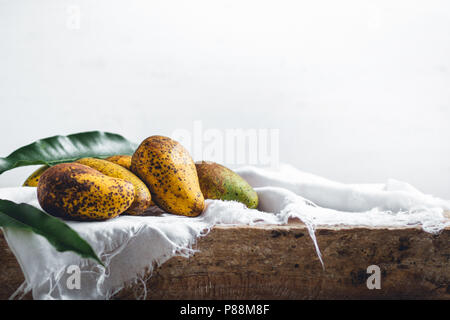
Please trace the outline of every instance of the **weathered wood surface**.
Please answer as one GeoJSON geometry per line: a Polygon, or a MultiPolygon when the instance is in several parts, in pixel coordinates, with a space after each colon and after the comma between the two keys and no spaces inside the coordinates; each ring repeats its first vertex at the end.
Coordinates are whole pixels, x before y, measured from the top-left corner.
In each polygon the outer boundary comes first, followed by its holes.
{"type": "MultiPolygon", "coordinates": [[[[171,259],[155,270],[146,282],[147,299],[381,299],[450,299],[450,228],[445,229],[438,235],[431,235],[415,227],[401,228],[323,227],[317,229],[316,234],[325,265],[325,271],[321,266],[306,228],[303,224],[297,222],[284,226],[217,226],[206,236],[199,239],[195,247],[199,252],[189,259],[177,257],[171,259]],[[366,283],[368,277],[367,268],[372,264],[381,268],[381,290],[368,290],[366,283]]],[[[0,240],[0,299],[7,299],[23,281],[23,277],[15,259],[1,235],[0,240]]],[[[135,299],[143,293],[143,285],[136,285],[119,292],[115,299],[135,299]]]]}

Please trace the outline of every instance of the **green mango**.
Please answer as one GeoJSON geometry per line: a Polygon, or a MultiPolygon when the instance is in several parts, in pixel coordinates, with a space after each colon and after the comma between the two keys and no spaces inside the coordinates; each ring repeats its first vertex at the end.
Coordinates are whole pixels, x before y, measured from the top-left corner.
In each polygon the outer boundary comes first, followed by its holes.
{"type": "Polygon", "coordinates": [[[233,171],[221,165],[214,162],[204,161],[195,163],[201,190],[205,199],[214,199],[238,201],[244,204],[249,208],[254,209],[258,208],[258,195],[250,185],[243,178],[233,171]]]}

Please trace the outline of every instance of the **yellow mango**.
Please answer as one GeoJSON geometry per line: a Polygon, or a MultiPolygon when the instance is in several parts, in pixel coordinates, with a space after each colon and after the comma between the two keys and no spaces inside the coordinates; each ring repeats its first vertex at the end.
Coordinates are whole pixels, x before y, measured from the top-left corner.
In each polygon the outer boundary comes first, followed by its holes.
{"type": "Polygon", "coordinates": [[[121,179],[109,177],[94,169],[78,163],[65,163],[56,165],[48,169],[44,172],[39,180],[37,189],[38,201],[43,210],[52,215],[66,219],[83,220],[103,220],[115,217],[127,210],[133,204],[135,189],[132,183],[121,179]]]}
{"type": "Polygon", "coordinates": [[[188,216],[197,216],[202,213],[205,207],[204,198],[200,188],[195,165],[191,157],[185,148],[179,143],[167,137],[159,136],[151,136],[142,142],[132,157],[131,167],[132,171],[144,181],[150,190],[152,194],[154,202],[161,208],[169,213],[188,216]]]}
{"type": "Polygon", "coordinates": [[[149,190],[143,181],[130,171],[119,165],[106,160],[99,159],[93,158],[85,158],[75,161],[78,163],[85,165],[94,169],[110,177],[119,178],[132,183],[135,189],[134,201],[126,213],[132,215],[140,215],[144,213],[151,205],[151,195],[149,190]]]}
{"type": "Polygon", "coordinates": [[[50,167],[46,165],[40,167],[29,176],[25,181],[22,186],[37,187],[41,175],[50,167]]]}
{"type": "MultiPolygon", "coordinates": [[[[120,165],[130,171],[131,171],[131,161],[132,157],[128,155],[114,155],[116,156],[112,156],[105,159],[106,160],[114,163],[120,165]]],[[[155,204],[152,198],[150,205],[151,206],[155,206],[155,204]]]]}
{"type": "Polygon", "coordinates": [[[131,159],[132,157],[128,155],[116,155],[106,158],[105,160],[115,163],[131,171],[131,159]]]}

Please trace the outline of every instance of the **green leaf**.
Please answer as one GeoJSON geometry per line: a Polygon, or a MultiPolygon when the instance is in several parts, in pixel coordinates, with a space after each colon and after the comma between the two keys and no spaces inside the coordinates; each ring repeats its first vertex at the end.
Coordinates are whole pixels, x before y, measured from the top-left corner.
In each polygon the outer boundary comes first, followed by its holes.
{"type": "Polygon", "coordinates": [[[89,244],[80,235],[61,220],[50,215],[30,205],[24,203],[18,204],[12,201],[0,199],[0,227],[15,228],[28,230],[38,234],[46,238],[59,252],[68,251],[72,251],[78,254],[84,258],[89,258],[93,259],[102,265],[103,264],[89,244]]]}
{"type": "Polygon", "coordinates": [[[35,142],[18,149],[5,158],[0,158],[0,174],[17,167],[40,164],[53,165],[60,163],[71,162],[86,157],[105,158],[114,155],[122,154],[125,155],[132,155],[136,149],[137,145],[129,141],[120,135],[106,132],[94,131],[74,134],[66,136],[55,136],[39,140],[35,142]]]}

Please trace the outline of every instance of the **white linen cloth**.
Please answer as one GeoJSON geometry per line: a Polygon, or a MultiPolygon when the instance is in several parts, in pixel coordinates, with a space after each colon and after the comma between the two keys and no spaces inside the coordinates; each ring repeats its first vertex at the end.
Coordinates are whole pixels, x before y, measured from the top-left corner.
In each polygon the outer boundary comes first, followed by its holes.
{"type": "MultiPolygon", "coordinates": [[[[207,209],[198,218],[183,217],[160,212],[150,216],[122,216],[102,222],[66,222],[87,241],[105,264],[105,268],[90,260],[84,259],[71,252],[57,252],[43,237],[27,231],[5,228],[5,236],[21,267],[26,280],[13,299],[32,289],[33,299],[108,299],[126,285],[143,280],[144,274],[174,256],[190,257],[193,253],[192,245],[198,237],[206,235],[214,225],[223,224],[229,225],[238,224],[286,224],[290,218],[298,218],[306,224],[320,259],[320,251],[315,240],[314,229],[320,225],[349,225],[388,227],[405,226],[421,226],[426,232],[437,233],[450,224],[443,211],[450,209],[450,202],[422,193],[406,183],[393,180],[383,184],[343,184],[302,172],[289,165],[282,165],[276,170],[245,167],[235,170],[254,187],[258,194],[260,203],[259,210],[251,210],[239,203],[229,201],[207,200],[207,209]],[[66,283],[73,271],[67,268],[72,265],[78,266],[81,271],[80,289],[71,289],[66,283]]],[[[27,203],[40,208],[36,195],[36,187],[0,188],[0,198],[22,203],[27,203]]]]}

